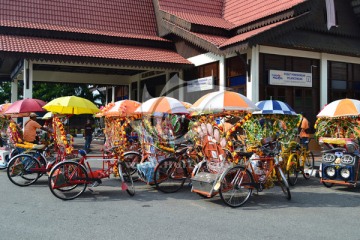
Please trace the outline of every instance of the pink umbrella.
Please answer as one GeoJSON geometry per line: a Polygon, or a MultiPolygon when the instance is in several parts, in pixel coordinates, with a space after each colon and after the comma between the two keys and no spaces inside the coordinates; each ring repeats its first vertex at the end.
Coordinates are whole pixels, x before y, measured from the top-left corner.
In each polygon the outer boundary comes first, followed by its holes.
{"type": "Polygon", "coordinates": [[[41,100],[37,99],[26,98],[28,99],[19,100],[12,103],[4,113],[5,114],[18,114],[22,113],[39,112],[43,112],[45,111],[42,107],[47,103],[41,100]]]}

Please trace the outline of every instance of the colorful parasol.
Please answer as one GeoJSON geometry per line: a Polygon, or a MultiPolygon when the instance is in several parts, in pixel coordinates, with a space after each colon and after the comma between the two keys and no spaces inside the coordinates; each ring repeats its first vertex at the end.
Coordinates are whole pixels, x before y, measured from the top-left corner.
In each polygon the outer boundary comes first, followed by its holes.
{"type": "Polygon", "coordinates": [[[26,98],[28,99],[19,100],[12,103],[4,113],[5,114],[25,114],[25,115],[31,112],[44,112],[44,110],[42,107],[47,103],[43,101],[38,99],[26,98]]]}
{"type": "Polygon", "coordinates": [[[43,108],[50,112],[62,114],[94,114],[99,112],[100,111],[98,107],[93,103],[87,99],[75,96],[67,96],[63,97],[60,97],[53,100],[46,104],[43,108]]]}
{"type": "Polygon", "coordinates": [[[135,110],[141,105],[141,103],[136,101],[130,100],[122,100],[111,104],[110,108],[107,109],[103,111],[103,115],[107,117],[121,117],[128,116],[134,114],[135,110]]]}
{"type": "Polygon", "coordinates": [[[5,104],[1,104],[0,107],[0,116],[2,116],[7,109],[8,109],[11,104],[12,103],[3,103],[5,104]]]}
{"type": "Polygon", "coordinates": [[[347,99],[342,99],[334,101],[325,106],[320,112],[317,116],[319,118],[332,118],[348,116],[359,116],[360,114],[360,101],[355,99],[351,99],[345,98],[347,99]]]}
{"type": "Polygon", "coordinates": [[[263,115],[270,114],[289,115],[297,115],[297,114],[288,104],[281,101],[275,100],[266,100],[256,103],[256,106],[261,110],[253,112],[253,114],[265,114],[263,115]]]}
{"type": "Polygon", "coordinates": [[[189,110],[200,113],[214,112],[233,111],[243,111],[252,112],[256,110],[259,110],[253,102],[249,99],[241,94],[235,92],[229,91],[220,91],[216,92],[208,93],[196,101],[189,110]]]}
{"type": "Polygon", "coordinates": [[[136,109],[135,113],[151,114],[156,115],[165,113],[172,114],[188,114],[189,112],[186,108],[184,104],[180,101],[174,98],[168,97],[158,97],[156,98],[150,99],[147,101],[143,103],[136,109]]]}
{"type": "Polygon", "coordinates": [[[183,104],[186,108],[187,109],[191,108],[192,106],[192,104],[188,102],[183,102],[185,101],[182,102],[183,104]]]}

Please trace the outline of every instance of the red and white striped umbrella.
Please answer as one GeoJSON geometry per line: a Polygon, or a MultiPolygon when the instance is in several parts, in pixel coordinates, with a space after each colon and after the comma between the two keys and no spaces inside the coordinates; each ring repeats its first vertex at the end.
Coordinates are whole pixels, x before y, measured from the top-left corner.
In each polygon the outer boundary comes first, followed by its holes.
{"type": "Polygon", "coordinates": [[[234,111],[243,111],[252,112],[259,109],[251,100],[241,94],[235,92],[229,91],[220,91],[216,92],[208,93],[196,101],[190,109],[190,111],[201,113],[213,112],[234,111]]]}
{"type": "Polygon", "coordinates": [[[114,103],[113,104],[110,108],[105,110],[103,113],[104,116],[111,117],[121,117],[128,116],[134,114],[135,110],[141,105],[141,103],[136,101],[130,100],[122,100],[114,103]]]}
{"type": "Polygon", "coordinates": [[[317,116],[319,118],[332,118],[348,116],[359,116],[360,114],[360,101],[355,99],[351,99],[345,98],[347,99],[342,99],[334,101],[325,106],[320,112],[317,116]]]}
{"type": "Polygon", "coordinates": [[[135,111],[136,113],[151,114],[155,115],[160,114],[166,113],[171,114],[188,114],[189,112],[186,108],[184,104],[180,101],[174,98],[168,97],[156,97],[158,98],[153,98],[141,104],[141,106],[135,111]]]}

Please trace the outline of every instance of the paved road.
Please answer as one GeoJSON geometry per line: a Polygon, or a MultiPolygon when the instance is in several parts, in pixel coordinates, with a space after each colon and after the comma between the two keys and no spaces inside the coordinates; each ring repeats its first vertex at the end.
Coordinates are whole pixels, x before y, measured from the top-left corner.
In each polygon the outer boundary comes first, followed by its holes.
{"type": "Polygon", "coordinates": [[[47,180],[44,176],[35,185],[21,188],[14,185],[8,180],[5,172],[0,171],[0,201],[1,205],[0,212],[1,231],[0,239],[50,239],[54,240],[75,239],[149,239],[276,239],[360,239],[360,233],[358,220],[360,215],[360,196],[359,189],[350,189],[342,187],[326,188],[320,184],[318,179],[314,178],[307,181],[301,178],[296,187],[292,188],[292,201],[286,200],[276,188],[255,194],[243,208],[233,209],[225,206],[217,195],[212,199],[204,199],[191,192],[189,186],[174,194],[163,194],[140,182],[136,182],[136,194],[133,198],[120,190],[119,183],[116,179],[105,179],[103,184],[95,188],[93,192],[87,191],[80,197],[71,201],[62,201],[54,197],[50,192],[47,186],[47,180]]]}
{"type": "MultiPolygon", "coordinates": [[[[266,190],[258,194],[254,194],[242,208],[234,209],[225,206],[218,195],[211,199],[204,199],[196,194],[190,192],[190,186],[175,194],[163,194],[141,182],[136,182],[136,195],[132,197],[128,196],[126,192],[122,192],[117,179],[105,179],[102,184],[91,191],[87,190],[81,197],[71,201],[62,201],[54,197],[48,189],[46,176],[42,178],[34,185],[22,188],[14,185],[7,179],[6,172],[0,170],[0,201],[1,205],[0,212],[1,231],[0,239],[50,239],[54,240],[75,239],[150,239],[274,239],[360,239],[360,233],[358,221],[360,213],[360,197],[359,188],[351,189],[343,187],[326,188],[319,183],[319,179],[313,178],[307,181],[301,177],[296,187],[291,188],[292,197],[291,201],[286,200],[277,188],[266,190]]],[[[100,149],[102,141],[95,140],[92,147],[95,153],[100,149]]],[[[76,138],[75,145],[82,146],[81,138],[76,138]]]]}

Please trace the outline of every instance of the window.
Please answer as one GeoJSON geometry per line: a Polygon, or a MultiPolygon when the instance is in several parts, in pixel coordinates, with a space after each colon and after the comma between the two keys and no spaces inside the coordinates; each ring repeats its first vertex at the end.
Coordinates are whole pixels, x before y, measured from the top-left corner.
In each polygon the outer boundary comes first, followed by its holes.
{"type": "Polygon", "coordinates": [[[348,98],[359,99],[360,93],[360,64],[355,64],[339,62],[329,61],[328,64],[329,74],[328,78],[329,84],[329,102],[344,98],[348,98]]]}
{"type": "Polygon", "coordinates": [[[246,63],[243,61],[246,61],[246,55],[242,55],[241,57],[238,56],[226,59],[226,76],[227,78],[226,83],[226,87],[232,88],[230,89],[243,95],[246,95],[246,63]]]}

